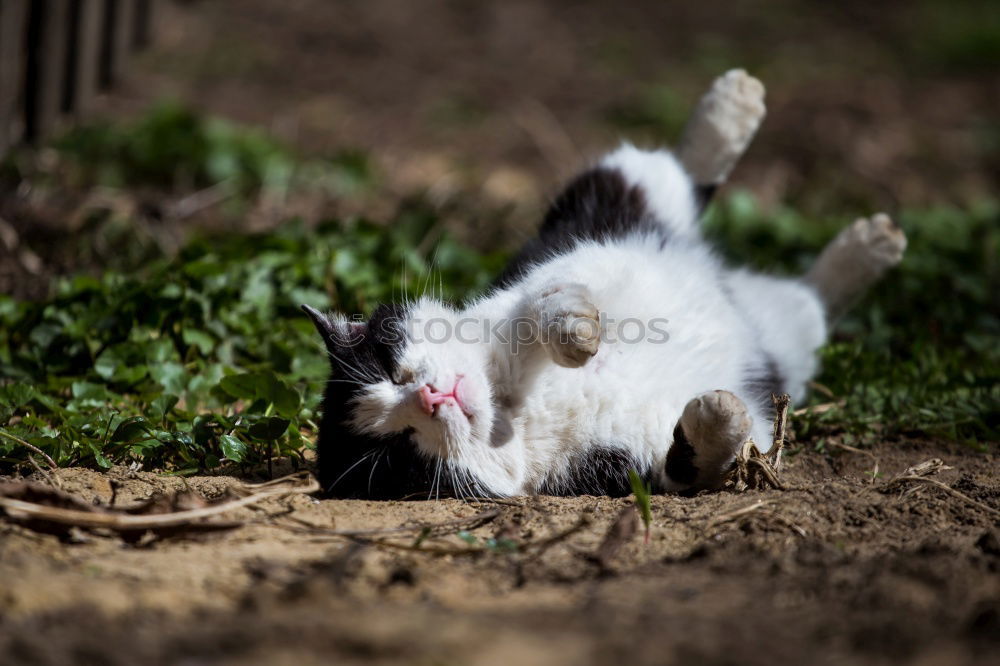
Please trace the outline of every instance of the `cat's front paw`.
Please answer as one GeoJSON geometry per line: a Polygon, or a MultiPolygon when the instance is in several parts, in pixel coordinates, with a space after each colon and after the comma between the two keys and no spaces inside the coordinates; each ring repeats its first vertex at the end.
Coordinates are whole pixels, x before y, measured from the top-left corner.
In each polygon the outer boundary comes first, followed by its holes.
{"type": "Polygon", "coordinates": [[[555,285],[542,292],[539,304],[539,321],[542,339],[552,358],[558,365],[571,368],[581,367],[598,352],[601,334],[600,317],[598,309],[593,303],[589,290],[583,284],[570,283],[555,285]]]}

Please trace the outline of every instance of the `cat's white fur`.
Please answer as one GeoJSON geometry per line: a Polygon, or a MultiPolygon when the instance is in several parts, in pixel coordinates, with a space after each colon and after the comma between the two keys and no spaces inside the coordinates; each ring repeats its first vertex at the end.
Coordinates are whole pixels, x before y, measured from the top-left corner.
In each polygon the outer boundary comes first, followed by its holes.
{"type": "Polygon", "coordinates": [[[657,487],[671,487],[663,471],[675,427],[686,405],[699,394],[717,390],[730,391],[749,406],[752,436],[761,449],[770,447],[771,416],[744,389],[748,373],[766,364],[765,353],[777,362],[793,399],[801,399],[816,368],[815,350],[825,341],[827,326],[823,304],[816,290],[804,281],[771,277],[726,266],[701,237],[692,182],[669,151],[643,151],[627,145],[605,157],[601,165],[619,170],[629,184],[641,187],[651,214],[670,231],[668,243],[658,234],[639,234],[603,242],[585,242],[532,268],[512,286],[493,292],[459,310],[425,298],[410,305],[409,338],[400,357],[398,382],[383,381],[366,387],[355,403],[354,427],[377,436],[413,428],[413,439],[424,453],[444,460],[449,471],[476,479],[485,492],[501,495],[530,493],[570,473],[571,462],[589,447],[620,447],[651,470],[657,487]],[[553,339],[518,345],[486,336],[472,322],[495,323],[533,317],[543,323],[585,321],[590,303],[599,310],[602,324],[634,319],[644,322],[663,321],[668,340],[649,334],[640,341],[602,340],[593,358],[579,350],[588,340],[553,339]],[[468,417],[457,403],[444,404],[433,417],[422,410],[417,389],[424,384],[451,388],[460,379],[458,392],[468,417]],[[453,333],[447,343],[428,340],[426,322],[441,322],[439,340],[448,321],[453,333]],[[454,333],[462,320],[467,342],[456,340],[454,333]]]}

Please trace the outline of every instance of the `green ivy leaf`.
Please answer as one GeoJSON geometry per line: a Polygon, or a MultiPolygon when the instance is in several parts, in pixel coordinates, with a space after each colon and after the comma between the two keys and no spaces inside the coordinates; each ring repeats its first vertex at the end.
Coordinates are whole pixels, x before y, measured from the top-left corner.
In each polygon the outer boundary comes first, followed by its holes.
{"type": "Polygon", "coordinates": [[[175,362],[167,362],[150,367],[150,376],[157,381],[166,393],[175,394],[181,394],[185,391],[187,382],[187,374],[183,365],[175,362]]]}
{"type": "Polygon", "coordinates": [[[186,345],[197,347],[202,356],[209,357],[215,346],[215,341],[214,337],[205,331],[191,328],[185,328],[182,333],[182,338],[186,345]]]}
{"type": "Polygon", "coordinates": [[[256,439],[267,441],[272,441],[277,439],[283,435],[292,421],[279,417],[268,417],[250,426],[248,430],[249,434],[256,439]]]}
{"type": "Polygon", "coordinates": [[[257,373],[242,373],[223,377],[220,381],[218,385],[221,390],[234,398],[246,400],[254,400],[257,396],[263,379],[261,375],[257,373]]]}
{"type": "Polygon", "coordinates": [[[246,456],[247,448],[245,443],[233,435],[224,434],[219,437],[219,441],[221,450],[225,459],[237,462],[243,462],[246,456]]]}
{"type": "Polygon", "coordinates": [[[145,437],[151,432],[151,428],[144,417],[139,416],[127,418],[120,423],[109,438],[109,442],[131,442],[145,437]]]}
{"type": "Polygon", "coordinates": [[[148,413],[151,420],[158,422],[163,420],[170,411],[178,404],[179,400],[178,396],[170,394],[162,394],[150,402],[148,413]]]}
{"type": "Polygon", "coordinates": [[[11,408],[16,409],[28,404],[36,394],[35,389],[29,385],[22,383],[14,383],[7,386],[0,386],[0,404],[11,408]]]}

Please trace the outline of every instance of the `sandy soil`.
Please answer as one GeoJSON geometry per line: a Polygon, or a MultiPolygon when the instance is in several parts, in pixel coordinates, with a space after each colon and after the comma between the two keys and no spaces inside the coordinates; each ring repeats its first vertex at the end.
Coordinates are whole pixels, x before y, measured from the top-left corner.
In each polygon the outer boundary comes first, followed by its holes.
{"type": "MultiPolygon", "coordinates": [[[[135,547],[115,537],[81,533],[64,540],[0,521],[0,652],[8,663],[55,664],[209,663],[548,664],[648,663],[993,664],[1000,645],[1000,485],[996,456],[945,445],[898,442],[875,447],[871,454],[802,452],[789,458],[784,477],[789,490],[655,497],[651,540],[645,546],[640,532],[602,566],[592,558],[628,499],[524,497],[497,505],[477,505],[453,500],[394,502],[318,500],[302,495],[272,500],[234,514],[247,524],[229,532],[175,537],[135,547]],[[440,554],[439,550],[471,550],[455,533],[426,539],[416,551],[322,535],[323,530],[441,523],[492,509],[501,515],[471,533],[476,539],[507,538],[518,544],[516,551],[440,554]],[[993,512],[927,484],[886,487],[893,475],[935,456],[954,468],[933,476],[993,512]],[[584,519],[587,526],[552,541],[584,519]]],[[[74,469],[59,472],[64,488],[95,502],[122,504],[187,485],[209,498],[238,481],[224,476],[181,479],[117,468],[106,474],[74,469]]],[[[413,535],[389,541],[412,547],[413,535]]]]}

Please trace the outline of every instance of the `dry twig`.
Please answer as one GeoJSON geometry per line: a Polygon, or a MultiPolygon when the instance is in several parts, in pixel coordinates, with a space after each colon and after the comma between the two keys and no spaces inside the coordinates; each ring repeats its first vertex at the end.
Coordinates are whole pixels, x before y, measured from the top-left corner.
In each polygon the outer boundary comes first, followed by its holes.
{"type": "Polygon", "coordinates": [[[761,500],[740,508],[717,516],[709,523],[708,527],[711,528],[755,512],[768,505],[775,503],[778,500],[772,499],[767,500],[761,500]]]}
{"type": "Polygon", "coordinates": [[[59,489],[62,489],[61,481],[59,481],[58,476],[53,475],[48,471],[44,469],[39,465],[31,454],[28,454],[27,457],[33,468],[52,486],[59,489]]]}
{"type": "Polygon", "coordinates": [[[491,522],[501,515],[501,509],[492,509],[468,517],[437,523],[409,525],[390,528],[344,529],[333,529],[316,527],[293,518],[300,526],[293,526],[278,524],[276,526],[296,532],[313,534],[320,536],[361,539],[372,537],[416,533],[420,534],[424,533],[428,536],[450,533],[459,530],[469,530],[478,528],[491,522]]]}
{"type": "Polygon", "coordinates": [[[883,492],[887,492],[906,483],[918,483],[933,486],[970,505],[978,508],[991,515],[1000,517],[1000,510],[979,501],[939,481],[928,477],[942,470],[951,469],[940,460],[935,458],[910,467],[902,473],[895,476],[882,487],[883,492]]]}
{"type": "Polygon", "coordinates": [[[763,489],[768,488],[785,489],[772,464],[765,455],[759,451],[752,439],[748,439],[737,454],[734,462],[734,466],[725,485],[731,487],[738,492],[743,492],[749,489],[763,489]]]}
{"type": "MultiPolygon", "coordinates": [[[[37,522],[90,529],[103,528],[121,532],[131,532],[181,527],[202,523],[205,519],[258,503],[268,498],[293,494],[309,494],[319,490],[319,485],[309,473],[296,473],[270,483],[244,486],[245,495],[236,499],[222,501],[208,506],[186,510],[144,515],[126,512],[127,510],[86,505],[73,496],[63,493],[56,499],[62,503],[79,508],[67,508],[0,495],[0,507],[9,518],[23,522],[37,522]]],[[[30,484],[4,484],[8,487],[30,488],[30,484]]],[[[56,491],[46,490],[50,494],[56,491]]]]}
{"type": "Polygon", "coordinates": [[[39,455],[43,457],[52,470],[58,470],[58,466],[52,458],[38,447],[22,439],[0,429],[0,436],[5,438],[29,449],[39,455]]]}
{"type": "Polygon", "coordinates": [[[846,400],[838,400],[836,401],[823,403],[805,407],[792,411],[792,416],[797,417],[809,414],[821,414],[831,410],[841,408],[846,405],[846,400]]]}
{"type": "Polygon", "coordinates": [[[781,454],[784,444],[788,406],[791,398],[786,394],[778,396],[771,394],[776,410],[772,445],[767,455],[761,452],[752,439],[748,439],[742,446],[735,458],[733,467],[723,486],[732,488],[738,492],[743,492],[748,489],[760,489],[771,488],[783,490],[786,486],[780,481],[781,454]]]}
{"type": "Polygon", "coordinates": [[[784,445],[787,415],[790,403],[790,396],[786,394],[777,395],[772,393],[771,399],[775,407],[776,412],[773,429],[772,446],[768,453],[768,460],[771,464],[775,473],[780,472],[782,464],[781,457],[784,445]]]}

